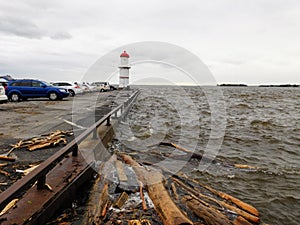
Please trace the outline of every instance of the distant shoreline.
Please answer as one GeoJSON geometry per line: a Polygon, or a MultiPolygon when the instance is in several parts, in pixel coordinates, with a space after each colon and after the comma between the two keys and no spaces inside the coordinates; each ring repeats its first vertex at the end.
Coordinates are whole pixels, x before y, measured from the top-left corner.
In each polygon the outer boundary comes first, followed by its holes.
{"type": "Polygon", "coordinates": [[[257,87],[300,87],[300,85],[294,84],[282,84],[278,85],[260,85],[257,87]]]}
{"type": "MultiPolygon", "coordinates": [[[[265,85],[252,85],[250,86],[265,87],[300,87],[300,85],[296,84],[280,84],[276,85],[272,84],[269,84],[265,85]]],[[[248,85],[244,84],[217,84],[217,86],[234,87],[248,87],[248,85]]]]}
{"type": "Polygon", "coordinates": [[[216,86],[224,86],[237,87],[246,87],[249,85],[243,84],[219,84],[216,86]]]}
{"type": "Polygon", "coordinates": [[[178,85],[158,84],[132,84],[129,86],[134,87],[148,87],[152,86],[153,87],[171,87],[175,86],[186,87],[223,87],[242,87],[240,88],[247,87],[267,87],[269,88],[278,87],[299,88],[300,86],[300,85],[296,84],[286,84],[272,85],[274,84],[266,85],[256,85],[238,84],[226,84],[208,85],[182,85],[178,84],[178,85]]]}

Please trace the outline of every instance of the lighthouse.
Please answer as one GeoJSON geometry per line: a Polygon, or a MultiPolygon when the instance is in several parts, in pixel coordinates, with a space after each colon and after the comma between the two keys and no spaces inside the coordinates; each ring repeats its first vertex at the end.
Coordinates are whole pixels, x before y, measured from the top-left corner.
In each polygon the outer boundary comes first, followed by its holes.
{"type": "Polygon", "coordinates": [[[120,55],[121,63],[119,67],[119,88],[123,89],[128,88],[129,88],[129,69],[131,68],[128,61],[129,61],[129,54],[125,51],[120,55]]]}

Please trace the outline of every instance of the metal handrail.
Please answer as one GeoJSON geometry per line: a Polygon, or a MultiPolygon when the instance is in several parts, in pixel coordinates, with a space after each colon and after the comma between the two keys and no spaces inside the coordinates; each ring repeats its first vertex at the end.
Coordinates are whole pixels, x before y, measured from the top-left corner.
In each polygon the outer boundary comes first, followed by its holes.
{"type": "Polygon", "coordinates": [[[3,192],[0,195],[0,209],[3,209],[8,203],[19,195],[23,192],[28,189],[37,181],[37,189],[43,189],[45,185],[46,180],[46,176],[58,163],[64,159],[66,155],[72,152],[72,156],[76,157],[78,154],[78,145],[84,140],[93,132],[97,132],[97,128],[101,125],[107,120],[107,124],[110,124],[110,117],[114,114],[116,114],[119,110],[123,111],[126,104],[126,108],[131,106],[133,102],[139,94],[139,89],[131,95],[127,101],[120,105],[115,108],[105,115],[76,138],[69,143],[49,158],[43,162],[35,169],[32,172],[20,179],[3,192]]]}

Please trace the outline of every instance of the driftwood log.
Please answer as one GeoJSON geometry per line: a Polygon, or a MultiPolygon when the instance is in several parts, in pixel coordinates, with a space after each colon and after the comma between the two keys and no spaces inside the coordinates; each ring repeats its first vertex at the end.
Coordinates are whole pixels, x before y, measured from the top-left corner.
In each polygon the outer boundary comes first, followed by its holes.
{"type": "Polygon", "coordinates": [[[201,203],[195,199],[189,196],[184,196],[182,199],[183,202],[186,203],[187,207],[191,209],[198,217],[204,220],[206,224],[213,225],[233,225],[233,222],[231,221],[221,213],[217,213],[216,210],[212,209],[212,208],[201,203]]]}
{"type": "Polygon", "coordinates": [[[246,219],[241,216],[239,216],[233,221],[235,225],[252,225],[252,223],[248,222],[246,219]]]}
{"type": "Polygon", "coordinates": [[[13,162],[16,160],[15,158],[7,156],[2,155],[2,157],[0,154],[0,160],[8,161],[13,162]]]}
{"type": "MultiPolygon", "coordinates": [[[[220,191],[218,191],[209,186],[202,183],[196,180],[188,178],[186,175],[182,174],[181,175],[181,176],[199,185],[208,190],[212,193],[219,196],[220,197],[233,203],[239,207],[240,208],[253,215],[257,217],[259,217],[259,213],[257,209],[251,205],[240,200],[230,195],[220,191]]],[[[258,222],[256,220],[252,222],[258,222]]]]}
{"type": "Polygon", "coordinates": [[[172,200],[170,196],[163,183],[164,180],[162,175],[160,172],[152,170],[153,171],[148,171],[143,167],[141,166],[128,155],[122,154],[121,156],[124,162],[132,166],[136,173],[138,177],[147,187],[148,193],[155,206],[155,209],[161,219],[165,225],[191,225],[194,223],[188,219],[186,215],[182,212],[172,200]]]}
{"type": "MultiPolygon", "coordinates": [[[[211,197],[201,194],[199,190],[198,191],[196,187],[192,188],[188,186],[179,180],[175,178],[172,178],[173,180],[190,193],[198,197],[208,199],[208,200],[218,204],[220,206],[227,209],[232,211],[241,216],[249,221],[256,223],[259,223],[260,221],[259,217],[258,217],[247,212],[241,209],[227,203],[223,201],[220,201],[211,197]]],[[[216,194],[217,194],[217,192],[213,193],[216,194]]],[[[241,202],[240,199],[239,202],[241,202]]],[[[245,202],[244,204],[246,204],[245,202]]]]}
{"type": "Polygon", "coordinates": [[[107,172],[110,169],[111,165],[115,163],[116,159],[116,155],[112,155],[110,159],[105,163],[101,166],[98,172],[99,176],[96,179],[88,201],[87,212],[84,217],[83,222],[82,224],[86,225],[95,224],[99,224],[101,223],[103,218],[106,214],[110,201],[109,200],[108,185],[108,181],[106,180],[107,172]]]}

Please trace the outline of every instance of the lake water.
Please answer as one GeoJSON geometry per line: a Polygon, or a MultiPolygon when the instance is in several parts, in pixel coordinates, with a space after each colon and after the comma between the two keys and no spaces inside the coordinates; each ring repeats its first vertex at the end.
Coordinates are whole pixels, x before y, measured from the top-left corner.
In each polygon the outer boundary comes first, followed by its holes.
{"type": "MultiPolygon", "coordinates": [[[[204,153],[225,163],[217,164],[201,162],[197,160],[185,161],[181,164],[176,162],[172,164],[166,159],[164,163],[176,171],[180,170],[210,185],[216,189],[225,192],[253,205],[260,211],[262,222],[272,224],[300,224],[300,92],[300,88],[230,87],[145,87],[140,87],[141,93],[136,103],[133,107],[126,122],[121,125],[117,135],[123,149],[129,151],[146,151],[157,147],[154,146],[161,141],[173,142],[193,151],[204,153]],[[228,164],[245,164],[258,167],[260,169],[250,170],[237,169],[226,166],[228,164]]],[[[149,154],[147,157],[154,157],[149,154]]]]}

